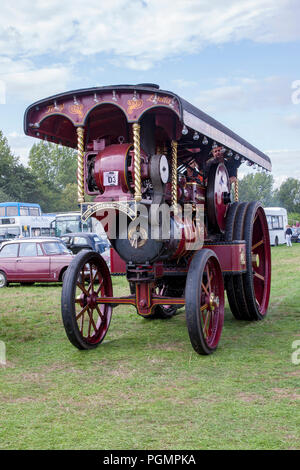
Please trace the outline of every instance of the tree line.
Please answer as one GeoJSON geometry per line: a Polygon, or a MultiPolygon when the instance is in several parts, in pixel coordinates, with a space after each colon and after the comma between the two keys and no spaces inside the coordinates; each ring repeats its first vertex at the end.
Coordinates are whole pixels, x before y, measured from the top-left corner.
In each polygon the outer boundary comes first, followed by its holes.
{"type": "Polygon", "coordinates": [[[77,172],[77,156],[75,150],[46,142],[35,143],[32,147],[29,154],[28,166],[23,165],[18,157],[13,154],[3,133],[0,130],[0,202],[12,201],[35,202],[40,204],[43,212],[54,212],[78,210],[77,197],[76,170],[77,172]]]}
{"type": "MultiPolygon", "coordinates": [[[[75,150],[46,142],[35,143],[32,147],[29,154],[28,166],[24,166],[18,157],[13,154],[3,133],[0,130],[0,202],[11,201],[37,202],[41,205],[43,212],[54,212],[78,210],[76,177],[77,167],[77,155],[75,150]]],[[[260,200],[264,206],[277,206],[284,207],[291,213],[295,213],[295,217],[300,221],[300,180],[293,178],[289,178],[281,184],[279,188],[274,189],[274,177],[268,173],[256,173],[244,176],[239,182],[239,195],[240,201],[260,200]]]]}
{"type": "Polygon", "coordinates": [[[243,177],[239,182],[239,197],[240,201],[246,201],[257,200],[261,201],[264,207],[282,207],[286,208],[291,217],[291,220],[296,221],[300,221],[300,180],[295,178],[287,178],[278,188],[274,188],[274,179],[271,173],[256,173],[254,174],[249,174],[243,177]]]}

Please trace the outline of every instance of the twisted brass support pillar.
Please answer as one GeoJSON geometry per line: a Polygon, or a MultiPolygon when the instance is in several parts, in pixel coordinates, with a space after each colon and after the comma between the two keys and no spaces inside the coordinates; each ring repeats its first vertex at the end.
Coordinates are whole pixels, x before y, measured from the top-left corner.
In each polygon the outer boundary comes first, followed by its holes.
{"type": "Polygon", "coordinates": [[[78,127],[77,130],[77,175],[78,197],[78,203],[83,203],[84,201],[84,128],[82,127],[78,127]]]}
{"type": "Polygon", "coordinates": [[[171,189],[172,199],[172,204],[175,209],[177,205],[177,142],[173,140],[172,140],[171,144],[172,152],[172,185],[171,189]]]}
{"type": "Polygon", "coordinates": [[[236,180],[234,184],[234,196],[235,202],[238,202],[239,198],[239,186],[238,177],[236,177],[236,180]]]}
{"type": "Polygon", "coordinates": [[[135,197],[135,201],[137,202],[141,201],[142,197],[141,190],[141,165],[140,142],[140,124],[134,122],[133,127],[133,132],[134,154],[134,181],[135,197]]]}

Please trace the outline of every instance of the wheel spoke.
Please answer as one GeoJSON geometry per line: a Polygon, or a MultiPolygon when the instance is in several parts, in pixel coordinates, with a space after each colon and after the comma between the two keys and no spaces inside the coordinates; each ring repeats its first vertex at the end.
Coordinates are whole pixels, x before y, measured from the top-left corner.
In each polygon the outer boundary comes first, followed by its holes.
{"type": "Polygon", "coordinates": [[[86,296],[88,296],[88,293],[83,284],[81,284],[78,280],[76,283],[77,287],[79,287],[86,296]]]}
{"type": "Polygon", "coordinates": [[[211,278],[209,269],[209,265],[207,264],[206,270],[207,276],[207,284],[209,293],[211,293],[211,278]]]}
{"type": "Polygon", "coordinates": [[[104,315],[103,314],[99,308],[99,307],[96,303],[96,309],[101,319],[101,322],[104,318],[104,315]]]}
{"type": "Polygon", "coordinates": [[[211,311],[209,310],[208,309],[207,313],[204,326],[203,328],[203,332],[204,332],[206,339],[208,336],[208,328],[210,323],[211,311]]]}
{"type": "Polygon", "coordinates": [[[99,287],[96,292],[96,295],[98,295],[103,285],[103,280],[102,280],[99,287]]]}
{"type": "Polygon", "coordinates": [[[81,322],[80,329],[81,334],[83,337],[83,333],[84,319],[84,311],[82,316],[81,314],[80,320],[81,322]]]}
{"type": "Polygon", "coordinates": [[[87,310],[89,317],[88,332],[88,338],[90,337],[91,329],[91,318],[90,311],[89,309],[87,310]]]}
{"type": "Polygon", "coordinates": [[[88,309],[88,305],[86,305],[76,316],[76,320],[77,320],[84,315],[85,311],[88,309]]]}
{"type": "Polygon", "coordinates": [[[207,303],[205,304],[202,306],[201,305],[200,311],[203,311],[208,308],[208,304],[207,303]]]}
{"type": "Polygon", "coordinates": [[[252,252],[257,248],[264,243],[264,240],[263,239],[261,240],[254,245],[252,247],[252,252]]]}
{"type": "Polygon", "coordinates": [[[202,283],[202,287],[207,296],[209,297],[209,293],[206,286],[205,286],[203,282],[202,283]]]}
{"type": "Polygon", "coordinates": [[[97,269],[95,275],[93,276],[92,270],[92,266],[90,263],[90,283],[87,290],[88,290],[89,293],[90,291],[91,287],[93,292],[94,291],[93,286],[94,288],[94,282],[97,275],[98,274],[97,269]]]}
{"type": "Polygon", "coordinates": [[[89,329],[88,336],[90,336],[90,334],[91,324],[93,327],[95,332],[97,332],[97,328],[93,318],[93,311],[89,309],[88,308],[89,322],[89,329]]]}
{"type": "Polygon", "coordinates": [[[264,276],[263,276],[258,273],[254,271],[254,273],[253,273],[255,277],[256,277],[262,281],[264,282],[265,280],[264,276]]]}

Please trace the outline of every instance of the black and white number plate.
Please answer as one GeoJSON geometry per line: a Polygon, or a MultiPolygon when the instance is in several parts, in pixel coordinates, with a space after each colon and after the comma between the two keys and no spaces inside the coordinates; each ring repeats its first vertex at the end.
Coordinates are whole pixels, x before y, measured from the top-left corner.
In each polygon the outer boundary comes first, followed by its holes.
{"type": "Polygon", "coordinates": [[[118,171],[111,171],[107,172],[104,172],[103,176],[104,178],[104,186],[117,186],[118,184],[118,171]]]}

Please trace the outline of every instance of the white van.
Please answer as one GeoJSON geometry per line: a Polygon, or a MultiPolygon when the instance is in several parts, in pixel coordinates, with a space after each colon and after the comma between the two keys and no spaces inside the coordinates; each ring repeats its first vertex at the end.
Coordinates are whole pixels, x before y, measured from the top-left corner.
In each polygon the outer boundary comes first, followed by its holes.
{"type": "Polygon", "coordinates": [[[285,243],[285,233],[288,222],[287,212],[285,208],[275,207],[268,207],[264,209],[266,214],[269,229],[270,239],[270,244],[277,246],[285,243]]]}

